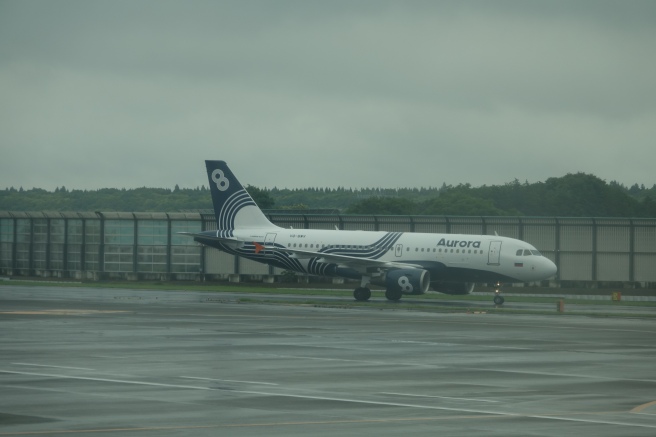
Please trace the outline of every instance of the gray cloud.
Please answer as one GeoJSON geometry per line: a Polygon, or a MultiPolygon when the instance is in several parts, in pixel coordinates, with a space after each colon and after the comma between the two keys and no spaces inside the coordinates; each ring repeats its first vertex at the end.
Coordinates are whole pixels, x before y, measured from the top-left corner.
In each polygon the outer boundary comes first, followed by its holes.
{"type": "Polygon", "coordinates": [[[437,186],[446,183],[499,184],[516,178],[533,182],[575,171],[591,172],[607,180],[652,185],[656,130],[656,58],[652,56],[656,35],[656,4],[652,2],[555,1],[385,2],[321,2],[301,1],[177,2],[1,1],[0,10],[0,186],[89,188],[151,186],[195,186],[204,184],[203,159],[226,159],[245,182],[261,186],[437,186]]]}

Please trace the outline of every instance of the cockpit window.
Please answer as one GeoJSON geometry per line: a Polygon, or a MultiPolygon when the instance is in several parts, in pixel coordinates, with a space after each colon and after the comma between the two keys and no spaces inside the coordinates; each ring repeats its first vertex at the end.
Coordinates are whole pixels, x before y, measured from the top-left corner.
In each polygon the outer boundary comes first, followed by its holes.
{"type": "Polygon", "coordinates": [[[516,256],[522,256],[523,252],[522,248],[521,250],[520,248],[518,251],[517,249],[516,256]]]}
{"type": "Polygon", "coordinates": [[[526,249],[524,251],[524,256],[529,256],[531,255],[531,251],[526,249]]]}
{"type": "Polygon", "coordinates": [[[531,253],[536,256],[542,256],[542,254],[537,250],[531,250],[531,253]]]}

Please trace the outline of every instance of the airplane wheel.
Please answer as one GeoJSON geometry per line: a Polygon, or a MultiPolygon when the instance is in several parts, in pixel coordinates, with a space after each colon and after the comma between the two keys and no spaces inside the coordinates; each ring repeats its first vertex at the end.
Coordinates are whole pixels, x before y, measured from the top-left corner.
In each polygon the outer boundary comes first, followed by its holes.
{"type": "Polygon", "coordinates": [[[497,295],[495,295],[493,300],[496,305],[501,305],[503,304],[505,300],[503,296],[497,295]]]}
{"type": "Polygon", "coordinates": [[[358,287],[360,288],[356,288],[354,292],[354,296],[355,300],[360,301],[367,301],[371,296],[371,290],[365,287],[358,287]]]}
{"type": "Polygon", "coordinates": [[[402,292],[399,290],[386,290],[386,291],[385,295],[387,299],[392,301],[396,301],[400,300],[402,296],[402,292]]]}

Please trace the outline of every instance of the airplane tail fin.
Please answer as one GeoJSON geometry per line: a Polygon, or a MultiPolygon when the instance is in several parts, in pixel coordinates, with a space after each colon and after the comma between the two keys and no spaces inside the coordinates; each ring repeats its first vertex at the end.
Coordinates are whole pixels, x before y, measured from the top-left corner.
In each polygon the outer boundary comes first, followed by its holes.
{"type": "Polygon", "coordinates": [[[224,161],[214,161],[206,160],[206,165],[209,183],[218,230],[233,230],[241,228],[271,228],[276,227],[266,217],[228,167],[224,161]]]}

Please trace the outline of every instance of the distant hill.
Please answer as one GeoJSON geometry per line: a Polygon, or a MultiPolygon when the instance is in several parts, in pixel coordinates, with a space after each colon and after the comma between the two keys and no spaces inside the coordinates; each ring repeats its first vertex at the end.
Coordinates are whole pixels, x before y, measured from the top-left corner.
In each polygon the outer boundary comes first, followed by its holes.
{"type": "MultiPolygon", "coordinates": [[[[474,187],[468,184],[423,188],[401,188],[397,189],[369,188],[360,189],[342,188],[270,189],[251,186],[246,187],[255,200],[264,209],[291,210],[338,210],[345,213],[360,214],[422,215],[531,216],[628,217],[656,217],[656,184],[651,188],[635,185],[627,187],[615,182],[607,183],[594,175],[578,173],[531,184],[514,181],[503,185],[474,187]]],[[[52,192],[37,188],[28,190],[11,188],[0,190],[0,211],[157,211],[172,212],[186,210],[212,210],[210,191],[205,187],[182,189],[177,186],[173,189],[151,188],[83,190],[71,190],[61,187],[52,192]]]]}

